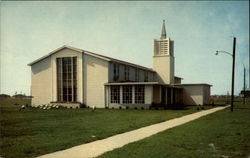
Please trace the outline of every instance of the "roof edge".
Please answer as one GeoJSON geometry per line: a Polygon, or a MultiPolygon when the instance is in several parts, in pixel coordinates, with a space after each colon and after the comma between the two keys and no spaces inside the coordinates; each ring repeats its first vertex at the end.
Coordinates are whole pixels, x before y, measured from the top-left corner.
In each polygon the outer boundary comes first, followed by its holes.
{"type": "Polygon", "coordinates": [[[48,54],[43,56],[28,64],[26,65],[31,66],[36,63],[48,57],[61,50],[66,48],[74,50],[78,52],[81,52],[82,54],[83,50],[69,46],[65,45],[63,45],[63,46],[56,49],[48,54]]]}
{"type": "Polygon", "coordinates": [[[214,86],[206,83],[191,83],[189,84],[175,84],[175,86],[200,86],[198,85],[211,86],[209,87],[214,86]]]}
{"type": "Polygon", "coordinates": [[[182,80],[184,79],[182,77],[174,76],[174,78],[178,78],[182,80]]]}
{"type": "Polygon", "coordinates": [[[61,50],[66,48],[77,51],[78,52],[86,54],[92,56],[108,61],[116,62],[122,64],[126,65],[130,65],[131,67],[135,67],[149,71],[153,72],[157,72],[151,68],[149,68],[136,64],[121,60],[113,58],[98,54],[85,50],[77,48],[71,46],[63,45],[64,46],[60,47],[57,49],[44,56],[43,56],[32,62],[26,65],[31,66],[36,63],[52,55],[61,50]]]}

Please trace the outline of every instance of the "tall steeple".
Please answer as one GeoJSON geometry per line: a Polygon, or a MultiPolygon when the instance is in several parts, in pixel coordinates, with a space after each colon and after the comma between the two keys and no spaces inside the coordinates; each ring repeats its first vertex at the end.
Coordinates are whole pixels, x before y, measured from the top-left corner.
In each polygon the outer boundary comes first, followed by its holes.
{"type": "Polygon", "coordinates": [[[159,83],[170,84],[174,83],[174,41],[169,38],[171,37],[167,37],[165,25],[165,20],[163,20],[162,30],[160,39],[155,39],[154,42],[154,49],[153,64],[153,68],[157,73],[159,83]]]}
{"type": "Polygon", "coordinates": [[[166,31],[165,24],[165,20],[163,20],[163,24],[162,29],[161,39],[166,39],[166,31]]]}

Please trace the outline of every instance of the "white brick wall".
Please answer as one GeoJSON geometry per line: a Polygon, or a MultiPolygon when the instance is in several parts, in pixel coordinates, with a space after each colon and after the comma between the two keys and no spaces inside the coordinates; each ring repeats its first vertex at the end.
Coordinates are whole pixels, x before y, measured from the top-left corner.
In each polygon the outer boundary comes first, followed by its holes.
{"type": "Polygon", "coordinates": [[[184,104],[189,105],[203,105],[203,86],[198,85],[196,86],[183,86],[184,90],[183,99],[184,104]]]}
{"type": "Polygon", "coordinates": [[[45,104],[49,103],[52,99],[52,77],[51,58],[49,57],[45,59],[44,59],[33,65],[32,64],[31,71],[32,69],[31,78],[31,95],[33,96],[32,100],[32,104],[33,106],[37,106],[41,104],[45,104]]]}
{"type": "Polygon", "coordinates": [[[95,106],[99,108],[103,108],[105,107],[104,84],[108,82],[108,63],[109,65],[108,61],[94,57],[90,56],[91,55],[84,54],[83,68],[83,72],[84,92],[83,91],[84,97],[84,103],[88,106],[95,106]]]}
{"type": "Polygon", "coordinates": [[[154,56],[153,59],[153,69],[157,72],[158,80],[161,83],[169,84],[174,83],[174,57],[172,56],[154,56]]]}

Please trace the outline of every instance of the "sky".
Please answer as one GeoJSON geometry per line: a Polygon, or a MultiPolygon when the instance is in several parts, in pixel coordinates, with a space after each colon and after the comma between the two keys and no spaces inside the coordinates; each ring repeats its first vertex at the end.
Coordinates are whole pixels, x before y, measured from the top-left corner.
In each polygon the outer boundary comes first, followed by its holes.
{"type": "Polygon", "coordinates": [[[237,37],[236,46],[235,93],[237,96],[243,87],[243,68],[245,64],[247,71],[247,87],[249,87],[248,75],[249,69],[249,1],[167,1],[139,1],[135,2],[123,1],[92,2],[82,1],[13,1],[0,1],[0,93],[13,95],[15,92],[20,93],[30,94],[31,81],[31,69],[27,64],[37,59],[62,46],[67,45],[123,60],[148,67],[152,67],[153,45],[153,39],[160,39],[162,23],[165,18],[167,35],[175,42],[174,50],[175,60],[175,75],[183,78],[182,83],[207,83],[213,85],[211,89],[211,94],[226,94],[231,91],[232,65],[232,59],[229,55],[223,54],[215,55],[216,50],[226,51],[232,54],[233,48],[233,37],[237,37]]]}

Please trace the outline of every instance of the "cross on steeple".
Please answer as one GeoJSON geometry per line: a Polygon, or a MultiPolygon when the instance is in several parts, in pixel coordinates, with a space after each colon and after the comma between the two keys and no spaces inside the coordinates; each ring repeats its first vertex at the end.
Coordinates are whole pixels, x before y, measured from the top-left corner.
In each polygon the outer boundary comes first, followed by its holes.
{"type": "Polygon", "coordinates": [[[166,31],[165,24],[165,20],[163,20],[163,24],[162,29],[161,39],[166,39],[166,31]]]}

